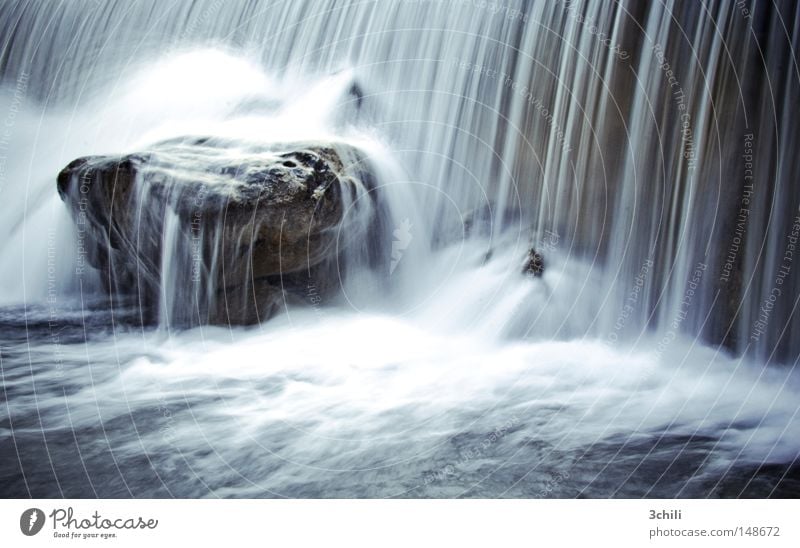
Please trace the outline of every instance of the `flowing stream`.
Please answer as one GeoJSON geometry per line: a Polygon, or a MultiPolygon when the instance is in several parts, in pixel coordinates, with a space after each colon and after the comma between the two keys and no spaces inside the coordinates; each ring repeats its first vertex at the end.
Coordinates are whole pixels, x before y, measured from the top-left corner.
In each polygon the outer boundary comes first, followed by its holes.
{"type": "Polygon", "coordinates": [[[0,493],[6,496],[83,497],[416,497],[797,496],[800,492],[800,378],[795,370],[800,354],[800,267],[794,261],[800,223],[798,132],[800,125],[800,7],[792,2],[529,0],[333,0],[57,1],[5,1],[0,8],[0,312],[0,493]],[[164,222],[161,317],[157,327],[137,327],[129,302],[110,307],[97,272],[83,264],[85,242],[55,190],[58,171],[79,156],[138,152],[161,140],[202,134],[245,142],[338,141],[357,147],[369,156],[384,200],[387,236],[380,248],[391,275],[379,284],[368,267],[349,268],[336,298],[320,299],[311,285],[305,303],[251,328],[174,327],[187,269],[174,217],[164,222]],[[532,246],[545,257],[543,276],[522,275],[524,258],[532,246]]]}

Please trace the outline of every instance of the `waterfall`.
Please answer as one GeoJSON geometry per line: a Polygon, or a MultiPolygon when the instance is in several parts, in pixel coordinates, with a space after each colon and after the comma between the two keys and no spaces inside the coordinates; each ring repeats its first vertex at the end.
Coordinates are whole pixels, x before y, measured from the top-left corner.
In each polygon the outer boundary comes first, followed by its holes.
{"type": "MultiPolygon", "coordinates": [[[[14,30],[4,35],[0,68],[9,101],[22,86],[30,119],[58,117],[68,125],[72,114],[101,104],[102,124],[75,125],[43,150],[14,152],[27,161],[13,164],[6,155],[2,190],[8,235],[56,210],[53,171],[80,153],[119,152],[140,143],[147,127],[203,95],[210,80],[231,88],[212,105],[221,111],[230,96],[260,93],[292,81],[294,91],[345,73],[362,93],[361,123],[380,137],[402,169],[415,207],[394,207],[395,223],[413,217],[436,253],[437,241],[472,212],[489,208],[494,233],[513,231],[507,243],[512,263],[531,245],[559,259],[552,264],[583,266],[570,289],[574,330],[555,322],[551,336],[589,336],[613,342],[656,332],[661,353],[677,335],[687,335],[771,362],[793,362],[800,354],[800,320],[795,310],[800,299],[800,275],[793,261],[800,224],[798,133],[800,71],[794,53],[800,45],[800,7],[792,2],[670,1],[646,3],[637,1],[335,0],[157,2],[64,2],[46,0],[2,4],[0,28],[14,30]],[[198,62],[207,79],[183,81],[170,70],[158,74],[146,97],[165,106],[151,117],[117,106],[144,66],[211,45],[226,56],[222,62],[198,62]],[[31,159],[49,157],[48,176],[31,159]],[[168,99],[175,88],[185,99],[168,99]]],[[[5,289],[20,301],[20,284],[5,273],[5,289]]],[[[347,113],[339,126],[358,122],[347,113]]]]}
{"type": "Polygon", "coordinates": [[[533,497],[753,497],[796,496],[800,447],[798,385],[800,274],[795,255],[800,235],[800,88],[800,4],[791,0],[134,0],[18,1],[0,2],[0,274],[0,360],[6,405],[0,406],[0,443],[16,454],[0,471],[3,494],[42,496],[533,497]]]}

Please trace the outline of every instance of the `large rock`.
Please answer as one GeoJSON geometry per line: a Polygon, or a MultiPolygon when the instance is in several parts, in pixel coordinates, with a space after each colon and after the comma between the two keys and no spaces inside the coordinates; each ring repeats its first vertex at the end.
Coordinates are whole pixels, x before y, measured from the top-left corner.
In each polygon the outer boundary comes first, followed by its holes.
{"type": "Polygon", "coordinates": [[[150,322],[160,318],[181,325],[201,323],[250,324],[268,317],[290,297],[303,300],[302,288],[311,283],[316,293],[333,290],[338,284],[341,254],[354,242],[363,241],[375,216],[370,171],[363,156],[351,146],[317,143],[297,143],[270,147],[217,139],[193,138],[162,142],[141,153],[81,158],[70,163],[58,176],[58,190],[81,230],[87,261],[100,271],[107,291],[116,295],[136,295],[144,315],[150,322]]]}

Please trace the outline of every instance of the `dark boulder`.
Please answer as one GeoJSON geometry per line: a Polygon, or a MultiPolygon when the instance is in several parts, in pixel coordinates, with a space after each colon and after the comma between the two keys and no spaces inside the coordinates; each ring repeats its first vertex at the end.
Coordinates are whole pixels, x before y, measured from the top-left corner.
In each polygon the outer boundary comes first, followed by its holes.
{"type": "Polygon", "coordinates": [[[151,321],[166,320],[173,324],[220,323],[248,324],[268,318],[288,297],[287,287],[296,294],[309,278],[316,288],[336,288],[330,279],[340,273],[339,257],[350,243],[365,239],[374,215],[371,171],[362,154],[352,146],[321,143],[299,143],[269,146],[215,139],[194,138],[161,142],[144,152],[119,156],[84,157],[72,162],[58,175],[58,190],[80,228],[87,261],[100,271],[106,290],[115,295],[136,295],[145,316],[151,321]]]}

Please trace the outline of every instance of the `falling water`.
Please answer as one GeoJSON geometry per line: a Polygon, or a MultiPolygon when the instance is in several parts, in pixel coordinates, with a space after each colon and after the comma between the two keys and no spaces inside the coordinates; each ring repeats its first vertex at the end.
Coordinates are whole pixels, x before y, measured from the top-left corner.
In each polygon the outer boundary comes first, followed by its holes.
{"type": "MultiPolygon", "coordinates": [[[[53,494],[353,496],[493,494],[535,496],[549,485],[561,495],[774,493],[800,453],[796,404],[800,282],[793,260],[800,225],[797,144],[800,72],[794,52],[800,44],[800,7],[790,2],[600,1],[373,0],[57,2],[6,2],[0,9],[4,115],[2,192],[0,279],[9,341],[2,349],[8,406],[0,434],[47,446],[49,437],[76,430],[80,440],[102,435],[104,446],[89,451],[76,440],[62,463],[38,464],[36,472],[64,480],[53,494]],[[136,152],[164,139],[209,134],[244,141],[336,140],[356,146],[370,157],[382,195],[387,234],[381,250],[392,275],[379,283],[369,268],[347,270],[337,298],[321,304],[310,287],[307,303],[248,331],[200,327],[180,334],[126,329],[127,304],[109,314],[97,273],[82,263],[81,234],[55,193],[55,175],[77,156],[136,152]],[[521,277],[522,263],[531,246],[545,255],[542,278],[521,277]],[[75,462],[115,468],[113,483],[100,487],[75,462]],[[656,476],[643,488],[640,468],[619,462],[628,451],[656,476]],[[776,480],[757,475],[761,466],[779,466],[776,480]],[[123,474],[117,459],[147,471],[123,474]],[[225,438],[232,422],[242,434],[225,438]]],[[[162,326],[181,312],[187,260],[178,220],[164,211],[161,283],[162,326]]],[[[10,473],[17,491],[43,489],[10,473]]]]}

